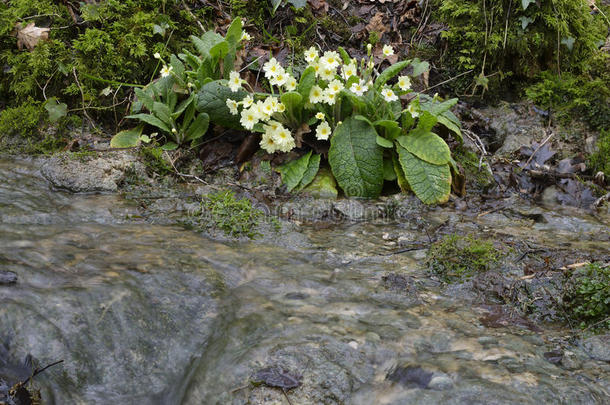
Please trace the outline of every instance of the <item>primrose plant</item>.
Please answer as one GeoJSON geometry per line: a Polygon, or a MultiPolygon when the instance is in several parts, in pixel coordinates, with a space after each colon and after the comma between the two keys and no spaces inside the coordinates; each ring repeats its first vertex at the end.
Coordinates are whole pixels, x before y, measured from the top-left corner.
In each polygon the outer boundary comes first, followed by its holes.
{"type": "Polygon", "coordinates": [[[225,37],[213,31],[207,31],[201,37],[191,36],[190,38],[197,55],[184,48],[179,55],[171,55],[167,62],[157,52],[154,56],[163,65],[160,71],[160,77],[143,87],[134,89],[137,101],[131,105],[133,114],[125,118],[140,120],[140,124],[135,128],[119,133],[112,138],[111,145],[115,147],[135,147],[141,142],[151,142],[153,135],[164,141],[163,148],[168,151],[188,142],[194,143],[206,133],[210,122],[231,127],[236,127],[234,120],[223,111],[218,109],[218,103],[223,104],[228,96],[227,81],[233,70],[237,52],[242,42],[250,39],[249,35],[243,31],[241,19],[235,19],[229,27],[225,37]],[[146,124],[156,129],[151,135],[142,134],[146,124]]]}
{"type": "MultiPolygon", "coordinates": [[[[306,135],[319,143],[329,142],[328,163],[337,182],[347,196],[373,198],[380,194],[385,181],[396,181],[403,191],[411,190],[425,203],[443,203],[449,198],[453,173],[458,172],[447,143],[432,130],[442,125],[453,133],[456,140],[461,141],[460,122],[449,109],[457,103],[457,99],[442,101],[437,97],[413,93],[410,80],[428,70],[428,64],[417,59],[400,61],[379,72],[379,66],[374,63],[371,44],[366,57],[359,60],[353,58],[342,48],[320,54],[314,46],[308,49],[304,56],[307,66],[297,79],[293,68],[283,68],[274,57],[262,66],[270,88],[269,94],[250,92],[244,97],[240,92],[245,84],[237,72],[231,72],[228,87],[235,95],[226,99],[226,107],[239,121],[243,128],[262,133],[260,147],[269,153],[286,152],[300,146],[306,135]],[[400,74],[408,69],[410,74],[400,74]]],[[[279,168],[283,180],[289,191],[302,189],[314,180],[321,164],[321,156],[309,153],[279,168]]],[[[385,58],[394,54],[392,47],[385,45],[382,52],[385,58]]]]}

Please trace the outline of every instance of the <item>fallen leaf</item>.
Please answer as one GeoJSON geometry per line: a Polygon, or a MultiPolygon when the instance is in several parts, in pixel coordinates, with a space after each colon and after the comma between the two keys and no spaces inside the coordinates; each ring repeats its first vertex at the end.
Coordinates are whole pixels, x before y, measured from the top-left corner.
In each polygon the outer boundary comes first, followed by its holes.
{"type": "Polygon", "coordinates": [[[326,0],[308,0],[308,2],[313,10],[318,12],[322,12],[324,13],[328,12],[329,8],[329,6],[326,0]]]}
{"type": "Polygon", "coordinates": [[[284,368],[279,366],[273,366],[264,368],[256,372],[251,378],[252,383],[257,384],[264,384],[271,387],[280,388],[284,390],[289,390],[297,387],[301,385],[302,376],[296,373],[292,373],[284,368]]]}
{"type": "Polygon", "coordinates": [[[369,33],[372,32],[377,32],[381,35],[389,30],[388,29],[387,25],[383,22],[384,15],[385,14],[381,12],[377,12],[371,19],[369,23],[370,24],[367,24],[366,28],[369,33]]]}
{"type": "Polygon", "coordinates": [[[16,35],[17,37],[17,45],[19,50],[22,50],[24,46],[29,50],[33,50],[38,43],[43,40],[47,40],[49,34],[50,28],[44,28],[36,27],[34,22],[30,22],[27,26],[23,27],[21,23],[17,23],[15,27],[17,31],[16,35]]]}

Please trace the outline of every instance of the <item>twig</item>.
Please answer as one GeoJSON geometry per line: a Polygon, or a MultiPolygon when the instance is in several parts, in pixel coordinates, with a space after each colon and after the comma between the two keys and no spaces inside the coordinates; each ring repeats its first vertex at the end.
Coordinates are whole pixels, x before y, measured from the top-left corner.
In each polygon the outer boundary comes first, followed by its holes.
{"type": "Polygon", "coordinates": [[[26,384],[33,378],[39,374],[43,372],[49,368],[64,362],[64,360],[63,359],[50,364],[49,364],[41,369],[40,368],[36,368],[31,376],[21,383],[22,386],[26,384]]]}
{"type": "Polygon", "coordinates": [[[88,118],[92,126],[96,129],[97,129],[94,122],[87,112],[85,105],[85,99],[84,92],[80,83],[76,72],[76,68],[74,66],[73,70],[73,74],[75,78],[77,86],[78,86],[81,93],[82,105],[84,115],[88,118]]]}
{"type": "Polygon", "coordinates": [[[174,169],[175,174],[179,175],[180,177],[187,178],[191,178],[196,180],[206,185],[210,185],[210,184],[197,176],[188,174],[185,174],[178,171],[174,164],[174,162],[166,151],[164,152],[173,169],[174,169]]]}
{"type": "Polygon", "coordinates": [[[189,14],[196,22],[202,31],[202,32],[206,32],[206,31],[202,24],[192,12],[188,6],[183,0],[182,3],[182,4],[185,9],[189,14]]]}
{"type": "Polygon", "coordinates": [[[467,71],[466,71],[455,76],[437,84],[433,86],[427,88],[423,91],[425,92],[454,80],[460,77],[470,73],[474,71],[471,69],[467,71]]]}
{"type": "Polygon", "coordinates": [[[282,389],[282,391],[285,397],[289,404],[289,405],[293,405],[286,393],[285,389],[282,389]]]}
{"type": "Polygon", "coordinates": [[[533,158],[536,154],[550,139],[553,135],[553,132],[551,132],[549,136],[537,147],[526,162],[525,166],[523,167],[527,167],[532,160],[533,158]]]}

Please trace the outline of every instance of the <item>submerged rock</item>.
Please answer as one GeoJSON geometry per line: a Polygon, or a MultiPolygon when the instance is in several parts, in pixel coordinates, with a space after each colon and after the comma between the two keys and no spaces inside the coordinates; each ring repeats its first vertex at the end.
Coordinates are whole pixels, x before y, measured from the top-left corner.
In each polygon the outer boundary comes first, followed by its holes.
{"type": "Polygon", "coordinates": [[[10,271],[0,270],[0,285],[7,285],[14,284],[16,283],[18,279],[16,274],[15,273],[10,271]]]}

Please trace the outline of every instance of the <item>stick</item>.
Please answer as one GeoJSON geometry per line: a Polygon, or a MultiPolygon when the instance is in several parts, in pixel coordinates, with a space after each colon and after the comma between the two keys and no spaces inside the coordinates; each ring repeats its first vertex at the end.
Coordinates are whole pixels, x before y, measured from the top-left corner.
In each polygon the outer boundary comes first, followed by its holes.
{"type": "Polygon", "coordinates": [[[551,132],[551,134],[537,147],[527,161],[524,167],[527,167],[532,160],[533,158],[536,154],[550,139],[553,135],[553,132],[551,132]]]}

